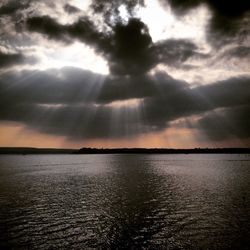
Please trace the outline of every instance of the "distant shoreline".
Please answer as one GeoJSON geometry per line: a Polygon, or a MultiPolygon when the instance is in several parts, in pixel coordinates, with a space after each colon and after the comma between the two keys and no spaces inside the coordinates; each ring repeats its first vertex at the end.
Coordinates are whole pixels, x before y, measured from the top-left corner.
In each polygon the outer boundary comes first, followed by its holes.
{"type": "Polygon", "coordinates": [[[21,147],[0,147],[0,154],[19,154],[23,155],[30,154],[250,154],[250,148],[204,148],[182,149],[160,148],[102,148],[104,149],[96,148],[69,149],[43,148],[21,147]]]}

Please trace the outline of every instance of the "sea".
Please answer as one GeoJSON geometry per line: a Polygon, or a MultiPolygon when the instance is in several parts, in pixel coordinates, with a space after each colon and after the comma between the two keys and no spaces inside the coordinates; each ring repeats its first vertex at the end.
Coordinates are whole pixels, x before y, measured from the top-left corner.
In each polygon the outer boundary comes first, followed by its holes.
{"type": "Polygon", "coordinates": [[[244,154],[175,154],[170,155],[124,154],[108,155],[0,155],[0,249],[137,249],[166,249],[170,250],[187,249],[224,249],[241,250],[250,249],[250,154],[244,154]]]}

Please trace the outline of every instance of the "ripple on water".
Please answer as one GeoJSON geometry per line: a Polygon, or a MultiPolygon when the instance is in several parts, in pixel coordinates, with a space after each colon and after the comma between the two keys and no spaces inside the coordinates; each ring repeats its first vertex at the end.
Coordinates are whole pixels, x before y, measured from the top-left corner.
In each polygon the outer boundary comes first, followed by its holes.
{"type": "Polygon", "coordinates": [[[112,249],[248,249],[250,234],[250,208],[249,185],[250,170],[249,155],[238,156],[200,155],[85,155],[78,156],[50,155],[36,156],[1,156],[0,175],[0,242],[1,249],[84,249],[89,248],[112,249]]]}

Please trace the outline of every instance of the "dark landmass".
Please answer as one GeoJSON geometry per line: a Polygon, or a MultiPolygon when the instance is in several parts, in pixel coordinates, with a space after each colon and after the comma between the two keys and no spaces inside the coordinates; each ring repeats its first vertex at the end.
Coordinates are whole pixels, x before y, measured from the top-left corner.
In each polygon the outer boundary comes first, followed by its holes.
{"type": "Polygon", "coordinates": [[[184,149],[179,149],[157,148],[120,148],[108,149],[86,148],[82,148],[74,153],[79,154],[250,154],[250,148],[204,148],[184,149]]]}
{"type": "Polygon", "coordinates": [[[71,154],[77,151],[78,150],[72,149],[64,149],[46,148],[40,148],[22,147],[0,147],[0,154],[38,154],[71,154]]]}
{"type": "Polygon", "coordinates": [[[250,148],[205,148],[183,149],[179,149],[157,148],[102,148],[92,148],[70,149],[63,149],[47,148],[15,147],[0,147],[0,154],[24,154],[22,155],[29,154],[250,154],[250,148]]]}

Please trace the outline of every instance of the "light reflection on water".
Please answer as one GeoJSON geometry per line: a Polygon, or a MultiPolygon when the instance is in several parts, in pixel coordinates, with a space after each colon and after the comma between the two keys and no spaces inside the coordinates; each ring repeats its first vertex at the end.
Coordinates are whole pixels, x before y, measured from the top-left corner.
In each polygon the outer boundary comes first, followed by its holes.
{"type": "Polygon", "coordinates": [[[88,248],[109,249],[249,249],[250,239],[250,155],[29,155],[25,156],[1,156],[0,161],[0,249],[84,249],[88,248]]]}

